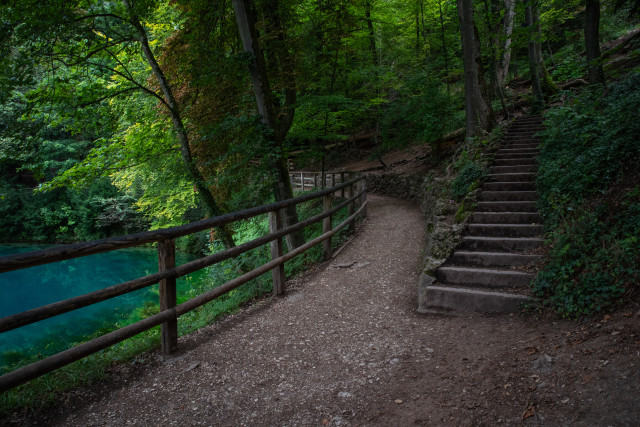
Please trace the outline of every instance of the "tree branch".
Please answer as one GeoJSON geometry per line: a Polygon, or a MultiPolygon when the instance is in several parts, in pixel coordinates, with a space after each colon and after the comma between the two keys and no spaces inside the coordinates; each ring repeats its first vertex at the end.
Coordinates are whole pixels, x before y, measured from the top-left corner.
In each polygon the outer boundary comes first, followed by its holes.
{"type": "Polygon", "coordinates": [[[90,105],[93,105],[101,102],[107,99],[111,98],[116,97],[122,94],[131,92],[137,90],[141,90],[137,87],[130,87],[125,89],[124,89],[111,94],[106,95],[100,98],[90,101],[84,102],[73,107],[76,108],[84,108],[90,105]]]}

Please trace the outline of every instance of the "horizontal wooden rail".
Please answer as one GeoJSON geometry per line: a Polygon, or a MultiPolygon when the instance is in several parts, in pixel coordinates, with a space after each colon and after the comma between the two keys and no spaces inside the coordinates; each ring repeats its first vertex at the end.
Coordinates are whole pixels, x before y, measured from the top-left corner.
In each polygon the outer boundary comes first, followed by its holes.
{"type": "MultiPolygon", "coordinates": [[[[333,187],[340,183],[345,182],[347,176],[355,174],[352,172],[345,172],[347,171],[333,172],[306,172],[300,171],[302,172],[289,172],[290,181],[291,181],[292,188],[302,190],[318,188],[333,187]]],[[[342,191],[344,191],[344,187],[342,187],[342,191]]]]}
{"type": "Polygon", "coordinates": [[[0,273],[26,268],[58,261],[71,259],[94,254],[132,247],[164,240],[168,240],[216,227],[224,226],[229,223],[250,218],[262,214],[281,209],[317,198],[334,192],[364,179],[359,176],[334,187],[317,192],[302,195],[295,198],[227,214],[191,223],[186,225],[138,233],[99,240],[90,242],[67,245],[14,255],[0,257],[0,273]]]}
{"type": "Polygon", "coordinates": [[[153,285],[164,279],[181,277],[220,262],[237,256],[252,249],[256,248],[321,220],[337,212],[362,196],[364,192],[360,192],[328,211],[309,218],[294,225],[234,247],[164,271],[125,282],[79,296],[43,306],[5,317],[0,319],[0,333],[33,323],[100,302],[153,285]]]}
{"type": "MultiPolygon", "coordinates": [[[[148,243],[151,237],[164,245],[159,254],[161,261],[160,272],[73,298],[30,310],[0,319],[0,332],[6,331],[108,299],[163,281],[169,288],[169,297],[161,302],[162,312],[16,370],[0,377],[0,392],[10,389],[159,325],[163,327],[163,351],[172,352],[177,344],[176,318],[272,270],[274,279],[274,293],[282,292],[283,288],[276,290],[276,277],[282,281],[284,263],[320,243],[328,241],[342,228],[352,223],[359,214],[366,213],[366,181],[362,178],[355,178],[332,188],[285,201],[229,214],[180,227],[87,243],[40,251],[19,257],[13,256],[0,258],[0,265],[8,266],[8,271],[63,259],[67,259],[148,243]],[[276,220],[280,208],[323,197],[323,212],[289,227],[280,228],[278,220],[273,221],[273,229],[269,234],[238,246],[173,268],[172,251],[173,245],[172,238],[266,213],[275,213],[276,220]],[[322,235],[283,255],[272,245],[272,260],[222,285],[178,305],[172,299],[175,292],[175,281],[167,281],[239,255],[247,251],[282,238],[286,235],[323,220],[325,225],[322,235]],[[345,207],[349,207],[349,217],[333,229],[327,219],[345,207]],[[343,193],[347,186],[351,197],[331,209],[329,197],[341,189],[343,193]],[[353,186],[361,181],[361,190],[354,195],[353,186]],[[359,200],[359,208],[354,213],[353,204],[359,200]],[[168,333],[168,325],[173,325],[173,333],[168,333]],[[11,261],[21,264],[16,268],[11,261]]],[[[325,259],[330,252],[330,243],[329,251],[325,248],[325,259]]]]}

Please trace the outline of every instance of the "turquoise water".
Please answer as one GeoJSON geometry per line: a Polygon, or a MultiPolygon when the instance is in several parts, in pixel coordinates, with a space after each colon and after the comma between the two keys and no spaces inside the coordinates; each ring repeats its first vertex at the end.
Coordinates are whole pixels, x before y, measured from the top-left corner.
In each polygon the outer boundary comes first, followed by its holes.
{"type": "MultiPolygon", "coordinates": [[[[54,302],[66,299],[157,272],[157,253],[154,249],[136,248],[114,251],[0,274],[0,318],[54,302]]],[[[117,322],[124,323],[147,303],[158,303],[158,286],[154,285],[125,295],[0,334],[0,354],[10,350],[34,352],[46,354],[56,352],[68,347],[82,338],[117,322]]],[[[178,295],[184,295],[192,285],[201,280],[205,272],[199,271],[178,280],[178,295]]],[[[0,256],[40,249],[44,246],[24,245],[0,245],[0,256]]],[[[193,259],[189,254],[176,254],[176,264],[180,265],[193,259]]]]}

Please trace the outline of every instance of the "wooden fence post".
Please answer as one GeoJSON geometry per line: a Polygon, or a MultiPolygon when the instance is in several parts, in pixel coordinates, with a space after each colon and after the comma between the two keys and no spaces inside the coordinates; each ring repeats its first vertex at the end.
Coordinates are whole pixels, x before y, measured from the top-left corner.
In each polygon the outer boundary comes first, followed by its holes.
{"type": "MultiPolygon", "coordinates": [[[[172,354],[177,348],[177,340],[178,336],[177,327],[177,318],[174,317],[161,325],[161,351],[165,354],[172,354]]],[[[160,280],[159,285],[160,311],[163,311],[175,307],[177,302],[176,289],[176,278],[169,278],[160,280]]],[[[161,272],[175,267],[175,244],[174,240],[164,240],[158,242],[157,250],[158,252],[158,270],[161,272]]]]}
{"type": "MultiPolygon", "coordinates": [[[[323,241],[323,246],[324,260],[326,261],[330,259],[332,255],[331,238],[329,238],[323,241]]],[[[332,230],[332,216],[330,215],[323,219],[323,234],[328,232],[332,230]]],[[[323,198],[323,212],[330,211],[332,206],[331,199],[331,195],[324,195],[323,198]]]]}
{"type": "MultiPolygon", "coordinates": [[[[345,174],[346,173],[342,172],[340,174],[340,184],[344,183],[345,181],[345,174]]],[[[344,199],[345,197],[345,188],[344,186],[341,190],[341,198],[344,199]]]]}
{"type": "Polygon", "coordinates": [[[335,175],[334,171],[331,175],[331,187],[334,187],[335,185],[335,175]]]}
{"type": "MultiPolygon", "coordinates": [[[[354,199],[348,206],[348,216],[350,217],[354,214],[355,210],[355,205],[356,201],[354,199]]],[[[355,230],[355,219],[354,219],[349,222],[349,223],[347,227],[349,233],[353,233],[355,230]]],[[[354,193],[354,185],[352,182],[348,187],[348,196],[349,198],[353,197],[354,193]]]]}
{"type": "MultiPolygon", "coordinates": [[[[284,264],[283,264],[272,269],[273,292],[275,296],[285,293],[285,277],[284,264]]],[[[269,212],[269,232],[274,233],[282,228],[281,221],[281,215],[279,210],[269,212]]],[[[282,238],[279,238],[270,242],[271,260],[281,257],[283,254],[283,243],[282,238]]]]}
{"type": "MultiPolygon", "coordinates": [[[[363,193],[361,197],[361,206],[364,205],[367,199],[367,192],[366,194],[367,188],[367,183],[366,178],[363,178],[361,182],[361,190],[363,193]]],[[[367,213],[367,209],[366,205],[362,211],[363,216],[364,215],[365,217],[367,213]]]]}

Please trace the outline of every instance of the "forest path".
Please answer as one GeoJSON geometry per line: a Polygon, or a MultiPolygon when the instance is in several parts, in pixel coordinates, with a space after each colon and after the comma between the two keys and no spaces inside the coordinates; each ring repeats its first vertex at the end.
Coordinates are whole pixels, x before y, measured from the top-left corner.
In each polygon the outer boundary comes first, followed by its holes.
{"type": "MultiPolygon", "coordinates": [[[[181,339],[176,355],[164,356],[157,351],[145,357],[144,362],[117,367],[107,381],[68,393],[55,408],[33,420],[33,424],[85,426],[162,425],[249,425],[272,426],[313,425],[434,425],[522,424],[523,411],[534,408],[525,421],[536,423],[544,417],[551,424],[575,420],[573,414],[587,415],[597,425],[598,416],[620,415],[623,420],[637,419],[640,411],[634,401],[640,383],[637,369],[617,363],[610,354],[591,349],[590,357],[580,348],[566,346],[572,323],[537,321],[523,315],[491,316],[476,314],[454,317],[422,316],[415,311],[419,265],[424,234],[424,222],[418,207],[412,202],[370,195],[367,221],[360,225],[356,238],[334,258],[289,284],[285,298],[267,298],[254,306],[181,339]],[[577,381],[594,358],[612,360],[601,369],[614,369],[604,382],[595,377],[586,390],[577,381]],[[532,364],[544,353],[553,354],[556,361],[532,373],[532,364]],[[628,375],[624,385],[619,382],[622,370],[628,375]]],[[[611,339],[608,332],[587,343],[603,347],[596,339],[611,339]]],[[[636,350],[632,346],[627,354],[633,358],[636,350]]],[[[637,328],[639,318],[630,319],[637,328]]]]}

